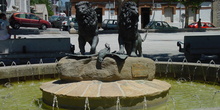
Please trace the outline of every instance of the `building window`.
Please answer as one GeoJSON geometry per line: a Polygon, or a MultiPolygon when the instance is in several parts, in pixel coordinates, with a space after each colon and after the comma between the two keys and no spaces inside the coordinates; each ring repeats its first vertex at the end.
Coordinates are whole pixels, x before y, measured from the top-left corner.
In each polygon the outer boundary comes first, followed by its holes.
{"type": "Polygon", "coordinates": [[[171,7],[165,7],[164,10],[165,21],[168,22],[173,22],[173,8],[171,7]]]}

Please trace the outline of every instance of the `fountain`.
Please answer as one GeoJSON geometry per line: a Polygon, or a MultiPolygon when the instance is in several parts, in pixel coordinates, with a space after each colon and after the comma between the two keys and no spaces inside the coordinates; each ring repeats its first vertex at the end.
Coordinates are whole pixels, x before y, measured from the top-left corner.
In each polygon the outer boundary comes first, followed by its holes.
{"type": "Polygon", "coordinates": [[[83,108],[85,103],[85,99],[89,101],[89,108],[94,109],[99,107],[106,108],[115,108],[116,102],[120,101],[120,105],[123,107],[127,107],[142,108],[144,99],[147,100],[147,106],[149,107],[157,105],[166,101],[168,92],[171,86],[171,85],[163,81],[158,80],[154,79],[155,69],[154,62],[149,59],[145,58],[135,58],[129,57],[124,61],[123,65],[116,65],[122,62],[112,58],[105,58],[102,64],[102,69],[100,70],[95,67],[96,65],[97,57],[90,57],[92,58],[74,59],[64,58],[59,61],[58,66],[61,70],[61,80],[52,81],[47,83],[42,84],[41,89],[43,93],[43,101],[49,105],[53,105],[55,95],[59,101],[58,106],[62,108],[67,108],[72,109],[83,108]],[[121,68],[120,72],[117,68],[121,68]]]}
{"type": "Polygon", "coordinates": [[[126,108],[137,109],[143,108],[143,103],[148,107],[155,106],[160,104],[166,102],[168,93],[171,85],[163,81],[155,79],[155,62],[147,58],[142,58],[142,49],[141,44],[148,34],[146,34],[143,40],[137,30],[138,18],[137,6],[135,2],[125,2],[122,6],[119,23],[119,44],[120,50],[117,52],[110,52],[110,45],[106,44],[104,49],[99,51],[98,55],[95,54],[96,47],[98,43],[97,26],[97,16],[94,9],[92,8],[90,3],[86,1],[82,1],[76,4],[76,19],[78,19],[79,29],[79,41],[80,54],[68,54],[68,56],[60,60],[57,65],[58,70],[60,70],[61,75],[59,80],[48,82],[40,86],[44,103],[55,107],[55,105],[61,108],[74,109],[95,109],[99,108],[106,109],[117,109],[126,108]],[[84,48],[86,42],[89,42],[91,46],[90,54],[87,55],[84,48]],[[123,53],[126,48],[127,55],[123,53]],[[131,22],[126,19],[132,20],[131,22]],[[128,10],[130,14],[127,13],[128,10]]]}
{"type": "MultiPolygon", "coordinates": [[[[43,63],[42,58],[38,64],[32,64],[28,61],[26,65],[18,65],[14,64],[10,67],[6,67],[2,61],[0,64],[4,66],[0,68],[0,79],[14,78],[19,82],[21,77],[31,77],[33,81],[36,75],[38,80],[46,75],[53,76],[59,74],[60,78],[54,81],[50,81],[34,85],[29,83],[29,89],[25,84],[22,88],[18,86],[18,89],[9,83],[4,83],[5,87],[9,88],[9,91],[15,90],[16,91],[0,94],[0,104],[3,109],[13,109],[12,107],[6,108],[11,105],[15,106],[14,109],[21,109],[24,106],[19,105],[19,102],[28,102],[29,107],[23,109],[31,109],[30,106],[36,106],[36,109],[47,109],[48,104],[49,105],[48,109],[53,109],[53,110],[65,108],[70,109],[112,109],[116,110],[125,109],[149,109],[162,106],[162,110],[169,109],[181,109],[192,108],[190,105],[196,102],[196,108],[213,107],[213,103],[214,103],[215,107],[220,107],[216,104],[219,102],[219,92],[218,87],[206,87],[202,84],[198,85],[198,92],[193,88],[197,89],[193,83],[186,83],[187,81],[198,80],[215,82],[215,84],[219,82],[219,66],[214,63],[214,61],[210,62],[210,64],[194,63],[190,63],[185,59],[181,63],[173,62],[171,58],[166,62],[159,62],[158,60],[155,62],[150,59],[141,57],[131,57],[120,53],[123,51],[110,53],[110,46],[106,44],[106,47],[97,54],[94,54],[94,46],[89,56],[83,51],[80,52],[85,55],[77,54],[69,54],[57,62],[49,64],[43,63]],[[211,101],[203,98],[203,95],[198,94],[199,90],[203,93],[209,93],[202,90],[211,90],[210,94],[205,94],[205,96],[211,97],[211,101]],[[20,99],[14,99],[17,94],[21,97],[25,97],[27,96],[31,97],[30,102],[20,99]],[[184,101],[189,103],[182,103],[182,100],[187,99],[184,97],[179,98],[180,94],[188,96],[190,101],[184,101]],[[171,76],[179,80],[175,81],[167,79],[164,82],[162,78],[170,78],[171,76]],[[203,105],[203,100],[211,102],[215,101],[207,106],[203,105]],[[41,91],[37,92],[39,84],[41,91]],[[161,78],[161,80],[155,79],[156,76],[161,78]],[[189,94],[187,90],[194,91],[189,94]],[[31,91],[31,88],[37,88],[37,89],[31,91]],[[169,83],[172,83],[172,89],[169,83]],[[8,101],[8,99],[12,99],[12,101],[8,101]],[[20,96],[24,93],[25,96],[20,96]],[[8,102],[9,105],[4,104],[8,102]],[[175,90],[175,93],[171,90],[175,90]]],[[[45,81],[36,81],[40,83],[45,81]]],[[[130,56],[134,56],[133,52],[130,56]]]]}
{"type": "MultiPolygon", "coordinates": [[[[139,99],[143,102],[137,107],[141,109],[153,110],[158,109],[163,110],[174,109],[195,109],[204,108],[208,109],[215,108],[220,108],[219,104],[220,100],[219,95],[220,95],[219,88],[219,77],[220,77],[218,73],[220,65],[212,63],[208,64],[201,63],[177,62],[172,62],[170,60],[166,62],[156,61],[155,63],[156,67],[155,74],[156,78],[169,83],[173,86],[169,91],[169,95],[167,97],[167,101],[164,102],[164,104],[159,105],[155,108],[150,107],[148,98],[144,96],[139,99]],[[182,71],[188,71],[189,67],[189,73],[194,74],[194,78],[191,80],[188,79],[188,74],[182,74],[182,71]],[[205,82],[204,77],[204,72],[210,73],[206,75],[207,79],[205,82]],[[197,84],[197,81],[202,82],[197,84]],[[180,78],[183,80],[176,80],[180,78]]],[[[50,107],[43,102],[42,95],[42,91],[38,90],[42,83],[47,83],[55,79],[49,79],[46,76],[52,77],[56,76],[56,80],[60,80],[57,79],[60,70],[57,67],[57,62],[53,63],[35,64],[28,63],[28,65],[21,65],[0,67],[0,78],[1,84],[5,86],[0,88],[0,104],[3,109],[18,109],[16,108],[25,109],[40,109],[53,110],[53,100],[50,107]],[[21,88],[17,82],[17,77],[21,77],[19,79],[20,84],[22,84],[21,88]],[[26,76],[26,80],[32,80],[30,81],[25,81],[21,78],[26,76]],[[18,75],[15,71],[15,67],[17,69],[18,75]],[[9,83],[7,79],[11,79],[9,83]],[[39,75],[41,79],[39,81],[39,75]],[[42,73],[38,72],[45,71],[42,73]]],[[[112,109],[123,109],[123,97],[115,97],[114,102],[112,102],[116,105],[112,109]]],[[[86,96],[83,101],[84,105],[80,108],[85,108],[89,109],[93,101],[93,100],[86,96]]],[[[63,110],[59,105],[62,101],[56,95],[58,103],[54,103],[54,110],[58,109],[63,110]]],[[[72,106],[76,103],[72,102],[72,106]]],[[[54,99],[54,95],[51,99],[52,100],[54,99]]]]}

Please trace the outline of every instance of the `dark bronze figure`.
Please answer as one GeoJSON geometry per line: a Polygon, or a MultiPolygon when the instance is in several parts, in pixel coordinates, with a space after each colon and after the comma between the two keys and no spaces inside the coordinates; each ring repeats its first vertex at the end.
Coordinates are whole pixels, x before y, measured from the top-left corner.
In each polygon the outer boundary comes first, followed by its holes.
{"type": "Polygon", "coordinates": [[[103,62],[104,58],[109,54],[110,54],[110,45],[106,43],[105,46],[105,48],[99,51],[97,60],[99,61],[97,62],[101,62],[99,63],[103,62]]]}
{"type": "Polygon", "coordinates": [[[95,11],[92,7],[90,3],[87,1],[80,1],[75,5],[76,13],[76,21],[77,19],[79,29],[78,30],[79,37],[78,38],[79,46],[81,54],[85,55],[85,47],[87,41],[91,46],[90,53],[91,54],[95,54],[96,50],[96,46],[97,46],[99,40],[98,35],[98,22],[97,15],[95,11]]]}
{"type": "Polygon", "coordinates": [[[116,53],[121,54],[125,54],[124,49],[126,50],[127,54],[128,55],[134,57],[139,56],[139,57],[143,56],[142,53],[142,42],[146,39],[147,35],[148,34],[146,34],[144,39],[142,39],[139,32],[138,31],[138,17],[139,17],[137,5],[135,2],[128,1],[123,4],[118,18],[119,18],[119,35],[118,39],[119,45],[119,51],[116,53]]]}

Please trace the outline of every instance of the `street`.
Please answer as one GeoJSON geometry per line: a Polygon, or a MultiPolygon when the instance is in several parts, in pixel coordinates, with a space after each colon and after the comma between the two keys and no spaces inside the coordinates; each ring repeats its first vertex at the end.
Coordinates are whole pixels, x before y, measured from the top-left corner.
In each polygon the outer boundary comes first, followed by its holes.
{"type": "MultiPolygon", "coordinates": [[[[175,61],[182,62],[184,58],[184,54],[178,51],[179,48],[177,46],[177,41],[181,41],[183,42],[185,34],[186,35],[218,35],[220,31],[209,31],[205,32],[188,32],[168,33],[154,33],[152,32],[148,33],[147,39],[142,43],[142,48],[144,56],[145,57],[152,58],[153,60],[164,61],[168,61],[171,57],[172,61],[175,61]]],[[[75,52],[79,52],[78,41],[78,34],[70,34],[66,31],[60,31],[55,29],[51,29],[41,33],[42,34],[19,35],[16,37],[26,38],[57,38],[66,37],[71,39],[71,44],[75,44],[75,52]]],[[[118,42],[118,35],[117,33],[109,34],[105,34],[101,33],[103,34],[99,34],[99,42],[97,48],[97,52],[104,48],[105,48],[105,43],[106,43],[110,44],[111,52],[120,50],[119,49],[118,42]]],[[[218,58],[215,56],[203,56],[201,60],[207,63],[211,60],[217,60],[218,62],[218,58]]],[[[87,42],[85,49],[86,47],[86,52],[89,52],[90,46],[87,42]]],[[[141,33],[142,38],[144,37],[145,33],[141,33]]]]}

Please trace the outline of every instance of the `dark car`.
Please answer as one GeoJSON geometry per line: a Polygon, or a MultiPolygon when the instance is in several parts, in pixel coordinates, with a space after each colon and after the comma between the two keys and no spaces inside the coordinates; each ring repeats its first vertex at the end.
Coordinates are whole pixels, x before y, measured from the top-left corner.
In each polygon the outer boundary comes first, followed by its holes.
{"type": "Polygon", "coordinates": [[[178,27],[170,26],[167,22],[163,21],[152,21],[148,23],[145,28],[148,29],[178,29],[178,27]]]}
{"type": "MultiPolygon", "coordinates": [[[[201,22],[201,27],[199,28],[215,28],[215,27],[212,23],[206,22],[201,22]]],[[[196,23],[192,23],[188,25],[188,28],[198,28],[198,22],[194,22],[196,23]]]]}
{"type": "Polygon", "coordinates": [[[102,28],[105,30],[117,30],[118,29],[118,25],[117,20],[113,19],[105,19],[102,23],[102,28]]]}
{"type": "Polygon", "coordinates": [[[62,22],[67,18],[63,16],[54,15],[49,18],[49,22],[51,23],[52,27],[59,28],[63,27],[62,26],[62,22]]]}
{"type": "Polygon", "coordinates": [[[48,28],[51,28],[51,23],[45,20],[44,20],[32,13],[21,13],[17,12],[19,13],[13,13],[9,20],[10,24],[13,29],[19,29],[21,27],[36,27],[40,29],[45,30],[48,28]]]}

